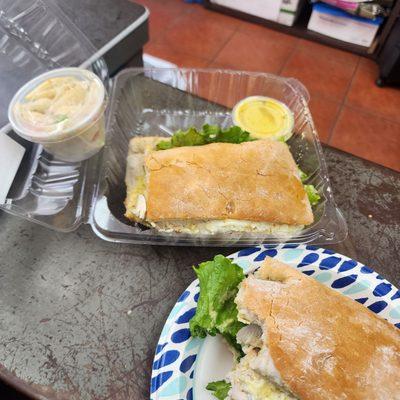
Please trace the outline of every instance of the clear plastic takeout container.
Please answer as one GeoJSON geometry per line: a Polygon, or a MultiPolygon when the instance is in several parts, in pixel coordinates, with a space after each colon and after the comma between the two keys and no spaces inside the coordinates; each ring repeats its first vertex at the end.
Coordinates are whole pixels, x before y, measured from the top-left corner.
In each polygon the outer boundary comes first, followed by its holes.
{"type": "Polygon", "coordinates": [[[0,78],[2,93],[0,100],[0,128],[8,123],[7,112],[8,106],[12,98],[19,88],[32,79],[45,72],[57,68],[71,66],[89,68],[99,75],[101,79],[107,83],[108,79],[108,71],[105,62],[100,58],[92,62],[91,57],[98,51],[87,38],[66,16],[54,0],[0,0],[0,78]]]}
{"type": "Polygon", "coordinates": [[[105,140],[105,111],[107,103],[107,94],[102,81],[97,75],[90,71],[84,69],[71,67],[52,70],[36,77],[21,87],[10,102],[8,110],[8,117],[15,132],[25,139],[42,145],[44,149],[60,160],[76,162],[85,160],[97,153],[103,147],[105,140]],[[87,88],[91,88],[91,93],[87,92],[81,103],[81,109],[76,110],[69,120],[70,125],[64,125],[63,121],[32,124],[25,121],[18,107],[27,103],[27,96],[49,79],[70,78],[85,84],[87,88]]]}
{"type": "Polygon", "coordinates": [[[309,175],[307,183],[315,185],[321,196],[321,202],[313,208],[315,221],[297,236],[284,240],[293,243],[306,243],[323,244],[339,242],[346,237],[347,227],[344,218],[335,204],[330,186],[322,151],[307,104],[309,99],[308,93],[301,83],[294,79],[280,77],[264,73],[203,69],[124,69],[113,79],[107,123],[106,145],[99,154],[82,163],[57,163],[49,167],[46,153],[37,154],[31,164],[36,163],[22,180],[18,180],[5,206],[9,211],[59,231],[69,231],[75,229],[82,223],[89,223],[96,234],[105,240],[117,242],[172,245],[217,246],[246,246],[250,244],[283,242],[281,237],[250,233],[194,235],[175,233],[162,233],[128,221],[124,216],[125,209],[123,203],[126,194],[125,179],[126,161],[129,140],[135,136],[169,136],[176,130],[192,126],[201,127],[204,123],[217,124],[226,127],[232,124],[231,111],[235,104],[245,97],[258,95],[272,97],[285,103],[294,114],[294,135],[287,141],[291,151],[300,168],[309,175]]]}

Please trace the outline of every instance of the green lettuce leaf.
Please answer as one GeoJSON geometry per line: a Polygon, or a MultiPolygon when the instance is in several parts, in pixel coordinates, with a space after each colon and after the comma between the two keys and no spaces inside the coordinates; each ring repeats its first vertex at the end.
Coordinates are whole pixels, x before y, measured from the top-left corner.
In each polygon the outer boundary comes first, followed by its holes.
{"type": "Polygon", "coordinates": [[[172,136],[171,141],[172,147],[192,146],[203,145],[207,143],[207,137],[203,133],[198,131],[193,127],[192,127],[185,131],[179,130],[172,136]]]}
{"type": "Polygon", "coordinates": [[[230,383],[226,382],[225,380],[221,380],[221,381],[210,382],[206,387],[207,390],[212,391],[214,396],[219,400],[225,400],[231,387],[230,383]]]}
{"type": "Polygon", "coordinates": [[[241,143],[252,140],[250,137],[250,133],[241,129],[239,126],[233,126],[225,130],[220,130],[213,141],[217,142],[234,143],[241,143]]]}
{"type": "Polygon", "coordinates": [[[218,136],[218,135],[220,131],[220,127],[218,125],[214,125],[205,124],[202,128],[202,133],[203,131],[204,135],[212,139],[213,139],[218,136]]]}
{"type": "Polygon", "coordinates": [[[303,181],[303,183],[308,179],[308,175],[298,167],[300,178],[302,183],[303,181]]]}
{"type": "Polygon", "coordinates": [[[315,185],[304,185],[304,188],[306,192],[311,205],[313,206],[317,204],[320,200],[321,198],[317,190],[314,186],[315,185]]]}
{"type": "Polygon", "coordinates": [[[218,333],[222,335],[233,348],[241,355],[241,346],[237,344],[236,337],[237,332],[245,325],[237,320],[238,313],[237,307],[234,301],[238,291],[239,284],[245,277],[242,268],[235,264],[227,258],[221,255],[216,255],[213,261],[202,262],[198,267],[193,268],[199,280],[200,286],[200,294],[195,315],[190,321],[190,330],[193,337],[205,338],[207,334],[214,336],[218,333]]]}
{"type": "Polygon", "coordinates": [[[179,130],[173,134],[173,136],[168,140],[162,141],[156,145],[157,150],[163,150],[175,147],[203,145],[216,142],[236,143],[240,143],[253,140],[250,136],[249,132],[243,130],[236,125],[224,130],[216,125],[211,125],[205,124],[200,131],[193,127],[190,128],[185,131],[179,130]]]}
{"type": "Polygon", "coordinates": [[[169,149],[173,147],[171,141],[169,140],[165,140],[167,141],[162,141],[158,143],[156,147],[158,151],[159,150],[164,150],[169,149]]]}

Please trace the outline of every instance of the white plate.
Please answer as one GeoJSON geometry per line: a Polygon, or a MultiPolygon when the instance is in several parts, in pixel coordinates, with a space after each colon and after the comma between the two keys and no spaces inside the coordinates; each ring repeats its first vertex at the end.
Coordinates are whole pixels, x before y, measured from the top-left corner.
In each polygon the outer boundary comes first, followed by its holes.
{"type": "MultiPolygon", "coordinates": [[[[159,340],[153,365],[151,384],[151,400],[216,400],[204,387],[211,381],[224,379],[231,366],[232,358],[229,351],[218,337],[214,338],[208,337],[204,340],[190,337],[189,320],[195,314],[199,292],[198,280],[195,280],[180,297],[167,319],[159,340]]],[[[349,258],[325,249],[301,245],[280,245],[276,246],[260,246],[244,249],[228,257],[242,267],[246,273],[259,267],[267,255],[283,262],[318,280],[325,285],[361,303],[400,329],[400,291],[369,268],[349,258]]]]}

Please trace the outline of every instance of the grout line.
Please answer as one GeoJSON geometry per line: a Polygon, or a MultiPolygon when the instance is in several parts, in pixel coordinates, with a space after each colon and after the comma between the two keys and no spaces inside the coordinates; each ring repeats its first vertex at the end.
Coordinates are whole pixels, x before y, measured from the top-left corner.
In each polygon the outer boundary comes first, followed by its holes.
{"type": "Polygon", "coordinates": [[[361,62],[361,58],[360,56],[355,67],[352,75],[350,80],[348,84],[342,100],[340,104],[340,106],[333,124],[330,130],[327,140],[327,144],[330,145],[332,141],[334,134],[335,129],[338,123],[339,118],[345,105],[345,101],[351,88],[354,78],[359,68],[361,62]]]}
{"type": "Polygon", "coordinates": [[[327,137],[326,144],[331,145],[331,144],[333,137],[334,131],[338,123],[339,119],[340,116],[344,107],[344,103],[341,103],[341,104],[335,116],[335,118],[332,127],[331,127],[327,137]]]}
{"type": "Polygon", "coordinates": [[[292,59],[294,56],[294,55],[298,48],[300,43],[300,39],[298,39],[296,44],[288,56],[286,60],[283,64],[279,71],[278,70],[278,75],[281,75],[283,71],[292,59]]]}
{"type": "MultiPolygon", "coordinates": [[[[235,28],[236,29],[232,29],[232,33],[227,39],[221,46],[214,56],[215,57],[211,57],[211,59],[208,65],[215,61],[216,61],[217,57],[230,41],[232,38],[239,30],[240,20],[239,22],[235,28]]],[[[210,12],[214,12],[216,11],[212,11],[210,12]]],[[[233,16],[232,18],[234,18],[233,16]]]]}
{"type": "Polygon", "coordinates": [[[151,31],[150,25],[151,15],[152,11],[151,6],[147,6],[150,12],[149,19],[149,43],[151,42],[155,44],[156,43],[161,42],[162,45],[162,40],[163,36],[177,24],[177,22],[185,16],[193,12],[192,10],[185,10],[185,9],[187,5],[185,4],[179,12],[171,14],[171,16],[166,18],[170,20],[169,21],[162,33],[160,33],[153,38],[152,39],[150,29],[151,31]]]}
{"type": "Polygon", "coordinates": [[[239,24],[233,29],[228,29],[232,31],[231,33],[221,45],[221,47],[217,50],[215,55],[211,58],[207,57],[200,57],[189,52],[182,50],[177,51],[173,48],[163,41],[163,35],[169,31],[183,18],[189,15],[197,12],[194,8],[191,12],[181,13],[173,18],[173,23],[168,24],[168,28],[164,30],[162,34],[157,35],[157,39],[156,39],[150,43],[161,45],[166,47],[170,49],[175,52],[180,53],[187,56],[193,57],[200,58],[207,62],[206,66],[214,61],[217,57],[221,51],[226,45],[237,31],[239,26],[239,24]]]}
{"type": "Polygon", "coordinates": [[[356,74],[358,71],[360,67],[361,61],[361,56],[359,56],[359,58],[357,62],[356,67],[355,67],[350,81],[346,89],[346,91],[343,100],[343,104],[344,104],[347,97],[349,93],[354,79],[356,74]]]}

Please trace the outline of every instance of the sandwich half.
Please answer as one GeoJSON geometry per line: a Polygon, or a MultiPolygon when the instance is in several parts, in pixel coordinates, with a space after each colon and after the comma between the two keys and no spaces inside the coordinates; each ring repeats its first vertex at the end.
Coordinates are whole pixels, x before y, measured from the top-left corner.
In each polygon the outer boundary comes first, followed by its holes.
{"type": "Polygon", "coordinates": [[[129,219],[165,232],[204,233],[231,232],[252,232],[291,236],[313,221],[313,215],[309,199],[300,178],[299,170],[286,144],[268,139],[239,143],[212,143],[199,146],[186,146],[160,150],[155,148],[164,138],[158,137],[135,137],[130,141],[126,176],[127,196],[125,202],[126,211],[125,216],[129,219]]]}
{"type": "Polygon", "coordinates": [[[218,255],[206,272],[203,262],[196,271],[200,280],[199,311],[191,321],[191,333],[196,335],[221,333],[232,346],[233,340],[228,336],[234,334],[241,354],[225,381],[213,382],[208,387],[221,400],[400,400],[400,334],[399,330],[360,304],[323,285],[289,266],[268,258],[257,272],[235,284],[238,289],[233,300],[237,306],[237,315],[229,311],[230,319],[226,318],[226,310],[233,307],[228,300],[223,307],[213,311],[213,306],[225,295],[212,283],[216,279],[224,279],[226,286],[239,271],[233,272],[239,266],[217,259],[218,255]],[[203,295],[207,297],[208,308],[213,315],[210,320],[205,320],[201,308],[203,295]],[[223,268],[215,263],[219,264],[226,263],[223,268]],[[209,275],[204,279],[205,272],[209,275]]]}

